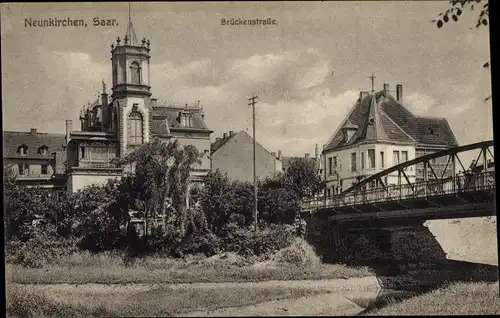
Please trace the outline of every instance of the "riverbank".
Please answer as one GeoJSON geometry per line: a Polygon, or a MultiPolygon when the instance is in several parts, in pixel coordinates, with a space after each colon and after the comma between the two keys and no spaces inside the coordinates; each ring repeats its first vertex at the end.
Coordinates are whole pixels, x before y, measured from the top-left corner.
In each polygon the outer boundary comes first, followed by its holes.
{"type": "Polygon", "coordinates": [[[499,281],[490,283],[482,282],[454,283],[421,295],[398,301],[397,298],[390,298],[377,305],[384,308],[367,311],[362,315],[500,315],[500,304],[499,281]]]}

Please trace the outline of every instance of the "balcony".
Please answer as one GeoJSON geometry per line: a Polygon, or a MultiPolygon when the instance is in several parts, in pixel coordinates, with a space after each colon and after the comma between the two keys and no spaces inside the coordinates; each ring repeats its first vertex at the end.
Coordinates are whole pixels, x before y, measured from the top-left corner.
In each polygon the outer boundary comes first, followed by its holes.
{"type": "Polygon", "coordinates": [[[117,164],[115,164],[107,162],[100,162],[84,161],[80,161],[77,168],[117,168],[117,164]]]}
{"type": "Polygon", "coordinates": [[[36,173],[34,174],[18,174],[17,179],[20,180],[48,180],[52,178],[53,176],[53,174],[46,174],[36,173]]]}

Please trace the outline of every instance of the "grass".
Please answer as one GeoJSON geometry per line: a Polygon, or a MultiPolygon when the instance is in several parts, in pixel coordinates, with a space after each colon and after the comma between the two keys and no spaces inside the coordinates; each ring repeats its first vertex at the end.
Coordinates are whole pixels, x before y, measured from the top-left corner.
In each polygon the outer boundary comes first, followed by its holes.
{"type": "Polygon", "coordinates": [[[398,302],[394,299],[390,300],[386,303],[386,307],[366,313],[368,315],[496,315],[500,314],[500,303],[499,282],[493,283],[480,282],[468,283],[461,282],[448,285],[428,293],[398,302]]]}
{"type": "Polygon", "coordinates": [[[246,306],[268,301],[303,297],[328,292],[324,290],[317,290],[293,288],[255,288],[229,287],[208,289],[176,288],[162,287],[147,291],[128,290],[123,286],[114,292],[96,287],[92,289],[79,290],[78,287],[68,288],[49,292],[32,287],[8,284],[7,290],[7,316],[38,317],[110,316],[114,317],[127,316],[169,316],[183,314],[200,310],[213,310],[231,307],[246,306]]]}
{"type": "Polygon", "coordinates": [[[56,263],[49,264],[41,268],[26,268],[18,265],[6,264],[6,280],[11,283],[28,284],[83,284],[88,283],[109,284],[146,283],[163,284],[186,283],[250,282],[270,280],[310,280],[348,278],[372,276],[373,272],[367,267],[350,267],[338,264],[315,264],[303,265],[283,264],[268,262],[260,263],[261,266],[255,266],[242,264],[242,260],[236,257],[205,259],[198,257],[192,257],[188,259],[172,259],[155,256],[136,260],[133,264],[126,264],[118,254],[103,253],[96,255],[88,253],[78,253],[68,258],[60,260],[56,263]]]}

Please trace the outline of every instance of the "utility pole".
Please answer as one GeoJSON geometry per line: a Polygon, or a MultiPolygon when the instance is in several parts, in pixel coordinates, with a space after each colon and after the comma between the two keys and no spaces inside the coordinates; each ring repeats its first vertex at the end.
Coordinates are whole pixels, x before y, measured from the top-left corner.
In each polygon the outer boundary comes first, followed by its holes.
{"type": "Polygon", "coordinates": [[[257,103],[256,99],[259,97],[255,96],[254,96],[248,99],[249,103],[250,104],[247,105],[252,106],[253,110],[253,171],[254,193],[254,229],[256,233],[257,231],[257,193],[256,172],[256,147],[255,126],[255,104],[257,103]]]}

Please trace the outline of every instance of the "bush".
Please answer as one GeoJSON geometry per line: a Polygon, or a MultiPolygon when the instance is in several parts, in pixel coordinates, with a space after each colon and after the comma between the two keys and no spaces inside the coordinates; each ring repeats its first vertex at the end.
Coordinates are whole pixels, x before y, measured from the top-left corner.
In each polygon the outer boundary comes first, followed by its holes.
{"type": "Polygon", "coordinates": [[[48,264],[56,262],[62,258],[66,257],[77,251],[75,240],[67,239],[60,237],[53,233],[49,226],[45,226],[32,238],[25,242],[16,240],[16,241],[10,240],[6,245],[6,262],[32,268],[41,268],[48,264]]]}
{"type": "Polygon", "coordinates": [[[288,225],[262,225],[256,233],[252,227],[240,227],[234,223],[230,223],[224,228],[223,239],[223,250],[230,252],[234,252],[244,256],[261,256],[268,259],[271,255],[279,250],[290,246],[295,238],[295,227],[288,225]]]}
{"type": "Polygon", "coordinates": [[[215,235],[211,233],[205,233],[197,234],[193,233],[184,238],[179,245],[175,250],[177,254],[181,256],[188,255],[203,254],[208,257],[216,254],[221,251],[221,239],[215,235]]]}
{"type": "Polygon", "coordinates": [[[298,266],[314,266],[320,264],[321,262],[313,247],[307,243],[304,239],[300,238],[296,238],[290,246],[280,250],[272,257],[274,262],[281,263],[287,263],[292,264],[298,266]]]}

